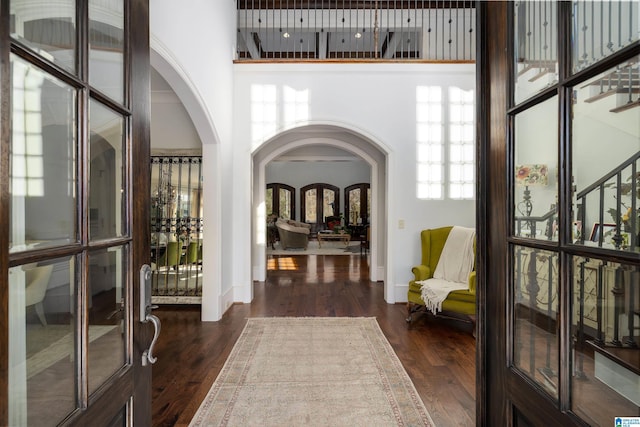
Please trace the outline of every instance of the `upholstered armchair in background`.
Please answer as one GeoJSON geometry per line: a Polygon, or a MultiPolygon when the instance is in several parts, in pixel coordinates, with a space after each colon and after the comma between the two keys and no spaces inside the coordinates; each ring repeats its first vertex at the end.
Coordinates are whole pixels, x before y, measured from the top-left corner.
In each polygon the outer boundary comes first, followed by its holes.
{"type": "Polygon", "coordinates": [[[278,231],[280,242],[283,249],[298,248],[307,249],[308,245],[308,237],[310,233],[311,225],[301,222],[279,218],[276,222],[276,226],[278,231]]]}
{"type": "MultiPolygon", "coordinates": [[[[407,307],[408,313],[407,322],[412,322],[412,314],[421,310],[428,311],[425,302],[422,298],[422,284],[418,283],[432,278],[436,269],[446,242],[453,227],[449,226],[440,228],[423,230],[421,234],[422,260],[420,264],[412,268],[414,279],[409,282],[408,299],[407,307]]],[[[436,314],[470,322],[475,324],[476,302],[476,280],[475,264],[472,269],[465,284],[460,287],[465,289],[452,290],[442,302],[441,310],[436,314]]],[[[473,252],[475,256],[475,236],[473,242],[473,252]]]]}

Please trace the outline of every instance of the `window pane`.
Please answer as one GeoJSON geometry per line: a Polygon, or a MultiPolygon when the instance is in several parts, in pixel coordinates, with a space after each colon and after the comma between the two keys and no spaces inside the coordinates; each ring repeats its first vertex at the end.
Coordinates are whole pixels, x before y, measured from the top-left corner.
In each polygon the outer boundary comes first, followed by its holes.
{"type": "Polygon", "coordinates": [[[305,217],[303,222],[312,223],[317,223],[317,194],[316,189],[310,189],[305,192],[305,217]]]}
{"type": "Polygon", "coordinates": [[[514,4],[514,39],[515,47],[514,51],[515,73],[515,100],[516,104],[525,100],[557,82],[558,78],[557,69],[558,69],[557,52],[558,41],[557,34],[557,1],[519,1],[514,4]]]}
{"type": "Polygon", "coordinates": [[[515,235],[525,237],[558,241],[556,212],[557,196],[557,154],[558,138],[557,133],[558,101],[556,96],[517,115],[515,119],[515,168],[513,175],[515,183],[514,190],[515,235]]]}
{"type": "Polygon", "coordinates": [[[638,331],[640,321],[637,314],[640,309],[640,271],[634,266],[579,257],[574,257],[571,264],[573,281],[572,286],[572,344],[571,408],[576,414],[593,425],[609,425],[614,418],[623,414],[638,414],[640,403],[638,364],[638,355],[640,342],[638,331]]]}
{"type": "Polygon", "coordinates": [[[75,91],[70,87],[27,64],[15,56],[11,56],[12,82],[12,106],[10,175],[11,208],[9,246],[11,252],[65,244],[76,240],[76,172],[75,91]]]}
{"type": "Polygon", "coordinates": [[[292,200],[291,198],[292,194],[290,190],[281,188],[279,192],[280,196],[279,201],[279,210],[281,218],[290,219],[292,218],[291,214],[292,214],[291,210],[292,200]]]}
{"type": "Polygon", "coordinates": [[[71,304],[76,300],[72,290],[76,288],[73,258],[60,258],[54,260],[9,268],[9,391],[9,425],[28,425],[33,426],[56,425],[76,408],[76,338],[74,333],[76,309],[71,304]]]}
{"type": "Polygon", "coordinates": [[[125,364],[127,328],[126,303],[126,252],[124,247],[111,247],[113,248],[98,250],[90,253],[88,257],[89,268],[88,301],[89,310],[88,353],[89,393],[93,392],[111,376],[125,364]]]}
{"type": "Polygon", "coordinates": [[[265,197],[265,201],[266,215],[267,217],[273,214],[273,188],[267,188],[266,190],[265,197]]]}
{"type": "Polygon", "coordinates": [[[634,73],[636,82],[640,57],[636,58],[573,88],[574,98],[572,127],[573,159],[572,175],[576,191],[573,211],[575,243],[636,252],[639,245],[640,217],[640,202],[638,195],[640,188],[640,117],[637,91],[628,89],[630,83],[622,77],[629,72],[634,73]],[[607,149],[607,145],[616,145],[611,149],[607,149]],[[594,154],[598,160],[593,162],[594,154]]]}
{"type": "Polygon", "coordinates": [[[348,224],[357,224],[362,222],[361,215],[361,188],[350,190],[348,195],[349,203],[349,215],[348,224]]]}
{"type": "Polygon", "coordinates": [[[574,73],[579,71],[605,58],[638,40],[640,35],[639,25],[640,17],[640,4],[637,0],[627,1],[591,1],[573,2],[572,18],[572,69],[574,73]]]}
{"type": "Polygon", "coordinates": [[[75,74],[76,32],[76,2],[72,0],[61,0],[54,2],[46,2],[46,8],[41,0],[10,0],[11,26],[11,35],[18,40],[26,45],[46,59],[75,74]]]}
{"type": "Polygon", "coordinates": [[[123,103],[124,97],[124,2],[120,0],[89,0],[89,81],[92,86],[109,96],[118,102],[123,103]]]}
{"type": "Polygon", "coordinates": [[[336,214],[334,209],[335,199],[336,194],[333,190],[325,189],[323,191],[323,212],[324,216],[332,216],[336,214]]]}
{"type": "Polygon", "coordinates": [[[558,255],[552,252],[519,246],[513,248],[514,266],[514,284],[513,299],[514,315],[513,360],[515,366],[557,400],[558,394],[558,367],[559,353],[557,327],[556,321],[558,312],[558,255]]]}
{"type": "MultiPolygon", "coordinates": [[[[123,188],[124,178],[123,160],[124,138],[124,119],[96,101],[92,100],[90,104],[90,154],[89,209],[90,228],[89,233],[92,240],[124,236],[124,219],[125,209],[123,188]]],[[[177,184],[174,188],[178,188],[177,184]]]]}

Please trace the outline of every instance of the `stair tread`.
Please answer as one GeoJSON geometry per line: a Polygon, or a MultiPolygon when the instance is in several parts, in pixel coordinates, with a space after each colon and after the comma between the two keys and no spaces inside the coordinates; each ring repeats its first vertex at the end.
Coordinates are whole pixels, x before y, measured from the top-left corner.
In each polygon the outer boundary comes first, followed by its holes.
{"type": "Polygon", "coordinates": [[[616,113],[624,111],[628,109],[640,106],[640,99],[638,99],[638,100],[630,102],[612,109],[608,111],[616,113]]]}
{"type": "Polygon", "coordinates": [[[640,375],[640,348],[610,346],[608,345],[601,345],[592,340],[587,340],[587,342],[594,350],[636,374],[636,375],[640,375]]]}

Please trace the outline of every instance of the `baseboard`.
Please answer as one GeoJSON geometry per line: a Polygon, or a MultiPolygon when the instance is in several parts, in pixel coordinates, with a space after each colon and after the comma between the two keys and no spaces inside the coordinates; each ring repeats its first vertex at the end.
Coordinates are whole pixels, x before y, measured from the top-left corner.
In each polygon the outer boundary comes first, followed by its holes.
{"type": "Polygon", "coordinates": [[[409,300],[407,298],[409,286],[407,282],[406,284],[396,284],[394,287],[395,302],[398,303],[405,303],[409,300]]]}
{"type": "Polygon", "coordinates": [[[220,299],[221,315],[223,314],[230,308],[234,301],[235,291],[236,287],[232,287],[222,294],[220,299]]]}

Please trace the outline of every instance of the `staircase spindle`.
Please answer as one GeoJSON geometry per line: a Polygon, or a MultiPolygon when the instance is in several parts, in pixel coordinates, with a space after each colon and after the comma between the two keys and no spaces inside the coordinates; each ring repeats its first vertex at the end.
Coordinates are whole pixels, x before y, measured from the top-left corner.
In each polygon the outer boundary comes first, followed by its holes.
{"type": "Polygon", "coordinates": [[[613,52],[612,31],[612,2],[608,2],[608,16],[609,20],[608,31],[608,41],[607,46],[610,51],[613,52]]]}
{"type": "Polygon", "coordinates": [[[529,294],[529,311],[530,331],[529,362],[531,375],[533,376],[535,372],[535,338],[536,334],[535,317],[537,296],[540,289],[538,284],[537,271],[537,251],[533,250],[530,256],[527,275],[528,283],[527,289],[529,294]]]}
{"type": "Polygon", "coordinates": [[[627,320],[629,334],[623,343],[626,345],[633,348],[638,347],[638,344],[635,340],[635,314],[634,316],[635,308],[635,289],[638,284],[638,267],[634,271],[630,271],[629,275],[630,275],[628,295],[627,320]]]}
{"type": "Polygon", "coordinates": [[[630,65],[628,68],[628,103],[632,103],[633,101],[632,97],[633,93],[633,84],[632,80],[633,76],[632,68],[630,65]]]}
{"type": "Polygon", "coordinates": [[[618,9],[618,17],[616,23],[617,23],[618,33],[618,48],[620,48],[623,46],[622,41],[622,21],[623,23],[622,16],[622,4],[621,0],[618,0],[617,11],[618,9]]]}
{"type": "Polygon", "coordinates": [[[578,308],[578,320],[576,336],[576,352],[578,355],[578,359],[576,365],[576,370],[574,375],[578,378],[585,378],[586,376],[584,369],[584,343],[585,339],[584,324],[584,311],[585,269],[585,265],[588,259],[584,259],[580,262],[579,275],[579,285],[578,308]]]}
{"type": "Polygon", "coordinates": [[[620,319],[619,319],[622,309],[622,305],[621,301],[624,294],[624,288],[625,278],[624,271],[621,266],[617,266],[615,274],[615,282],[614,287],[611,291],[614,297],[614,335],[611,344],[615,346],[622,346],[622,343],[620,339],[620,319]]]}
{"type": "Polygon", "coordinates": [[[552,254],[547,257],[548,269],[547,309],[547,322],[546,345],[546,355],[545,366],[540,370],[549,377],[556,375],[551,366],[551,360],[553,333],[552,335],[553,325],[553,312],[552,308],[553,290],[553,262],[552,264],[553,256],[552,254]]]}
{"type": "Polygon", "coordinates": [[[596,312],[597,334],[595,340],[598,345],[604,345],[605,341],[605,335],[603,323],[604,296],[603,291],[604,270],[605,270],[607,263],[606,261],[602,261],[598,267],[596,290],[596,312]]]}
{"type": "Polygon", "coordinates": [[[587,18],[586,13],[587,9],[586,4],[586,0],[583,0],[583,21],[581,31],[582,29],[583,35],[583,49],[584,49],[582,57],[585,67],[587,63],[588,54],[587,51],[587,32],[588,28],[587,23],[587,18]]]}

